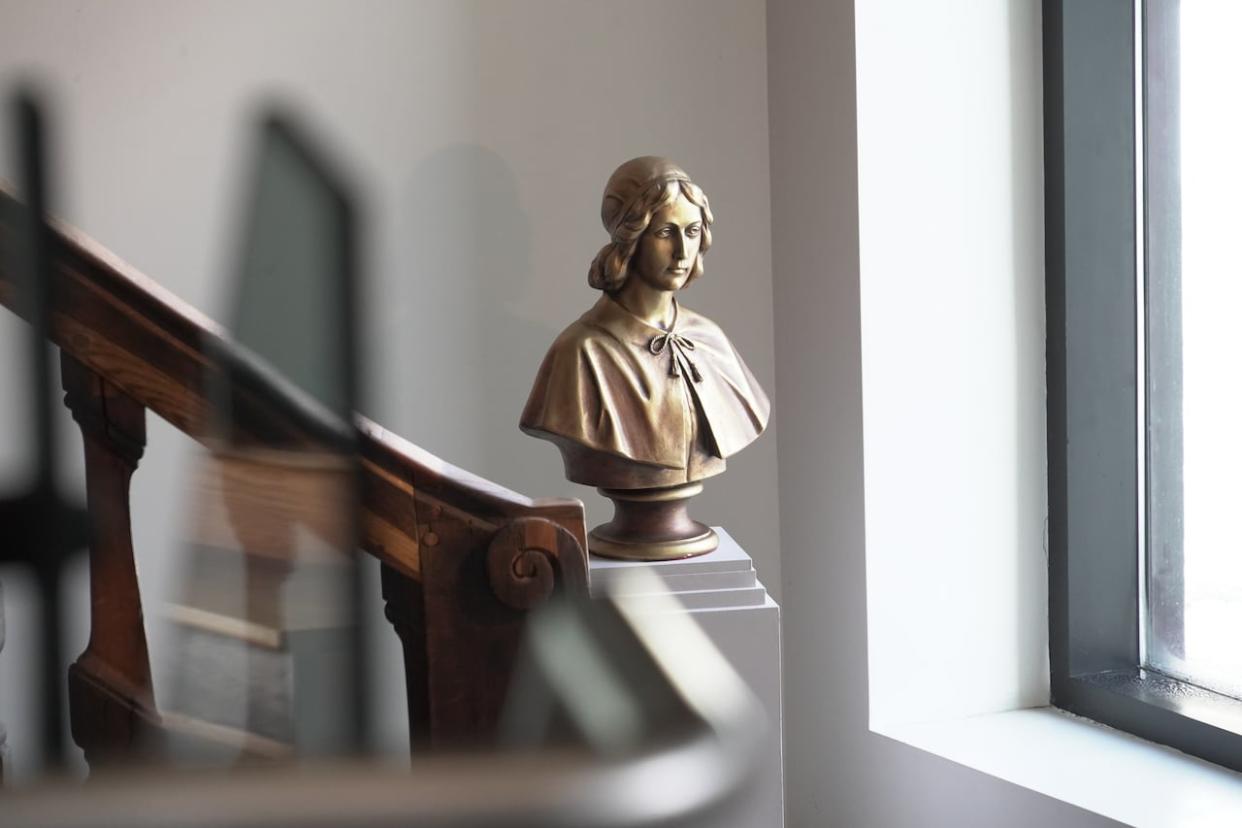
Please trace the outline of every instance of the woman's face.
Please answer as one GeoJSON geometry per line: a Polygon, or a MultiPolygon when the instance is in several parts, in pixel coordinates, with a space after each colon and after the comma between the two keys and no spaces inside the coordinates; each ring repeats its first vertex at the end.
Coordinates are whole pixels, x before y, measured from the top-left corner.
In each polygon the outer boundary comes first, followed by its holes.
{"type": "Polygon", "coordinates": [[[641,238],[631,263],[636,270],[636,275],[647,285],[660,291],[676,291],[685,285],[694,266],[702,240],[702,210],[685,197],[684,193],[678,192],[676,199],[660,208],[654,213],[650,224],[641,238]]]}

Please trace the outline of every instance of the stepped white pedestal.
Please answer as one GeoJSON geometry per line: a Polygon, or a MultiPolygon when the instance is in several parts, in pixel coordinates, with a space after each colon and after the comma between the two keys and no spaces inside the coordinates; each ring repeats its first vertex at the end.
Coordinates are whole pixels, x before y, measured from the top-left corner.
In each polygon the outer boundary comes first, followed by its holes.
{"type": "MultiPolygon", "coordinates": [[[[768,718],[768,738],[759,761],[761,777],[746,801],[718,825],[730,828],[780,828],[783,824],[783,796],[780,609],[758,579],[751,558],[721,527],[714,527],[721,538],[718,550],[699,557],[675,561],[639,562],[590,557],[591,590],[596,595],[622,586],[618,573],[641,568],[657,573],[764,705],[768,718]]],[[[643,595],[631,595],[634,600],[642,603],[643,595]]]]}

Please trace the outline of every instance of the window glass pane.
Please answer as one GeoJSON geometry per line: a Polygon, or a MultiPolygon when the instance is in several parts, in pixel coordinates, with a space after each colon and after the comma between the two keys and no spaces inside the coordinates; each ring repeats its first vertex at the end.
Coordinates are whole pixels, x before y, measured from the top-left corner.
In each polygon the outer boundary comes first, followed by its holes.
{"type": "MultiPolygon", "coordinates": [[[[1181,0],[1179,35],[1172,41],[1178,73],[1174,106],[1148,108],[1148,135],[1156,135],[1148,157],[1148,176],[1161,181],[1160,163],[1178,171],[1178,181],[1166,191],[1149,186],[1148,326],[1149,332],[1148,422],[1149,452],[1147,657],[1149,666],[1220,692],[1242,697],[1242,543],[1237,524],[1242,505],[1242,319],[1242,98],[1236,92],[1242,76],[1242,4],[1232,0],[1181,0]],[[1180,338],[1180,359],[1163,359],[1161,348],[1180,338]],[[1159,240],[1178,239],[1167,245],[1178,261],[1164,261],[1159,240]],[[1160,117],[1176,118],[1161,134],[1160,117]],[[1170,298],[1167,287],[1180,284],[1180,295],[1170,298]],[[1169,513],[1182,506],[1181,518],[1169,513]]],[[[1148,99],[1160,77],[1149,71],[1148,99]]]]}

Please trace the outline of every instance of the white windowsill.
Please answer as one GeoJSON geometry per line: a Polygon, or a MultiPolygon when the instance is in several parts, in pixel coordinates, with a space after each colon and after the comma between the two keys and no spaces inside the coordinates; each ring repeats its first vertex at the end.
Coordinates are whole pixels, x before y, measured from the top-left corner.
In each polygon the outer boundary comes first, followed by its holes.
{"type": "Polygon", "coordinates": [[[1054,708],[1046,707],[1002,712],[939,722],[872,727],[872,731],[963,765],[1129,825],[1165,828],[1242,825],[1242,775],[1054,708]]]}

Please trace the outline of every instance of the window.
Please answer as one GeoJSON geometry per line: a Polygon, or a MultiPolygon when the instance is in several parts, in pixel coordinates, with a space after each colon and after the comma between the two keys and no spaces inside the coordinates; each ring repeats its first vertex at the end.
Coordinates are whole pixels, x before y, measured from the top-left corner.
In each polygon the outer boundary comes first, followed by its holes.
{"type": "Polygon", "coordinates": [[[1240,258],[1227,247],[1242,221],[1236,205],[1242,179],[1234,159],[1242,120],[1233,91],[1206,92],[1204,85],[1228,71],[1234,88],[1242,63],[1229,42],[1211,43],[1213,35],[1242,33],[1242,16],[1228,4],[1204,0],[1099,1],[1045,0],[1045,142],[1048,339],[1050,652],[1053,704],[1242,771],[1242,666],[1236,641],[1242,625],[1242,556],[1229,530],[1242,466],[1242,384],[1227,358],[1242,353],[1242,325],[1230,320],[1242,306],[1240,258]]]}
{"type": "Polygon", "coordinates": [[[1242,467],[1242,378],[1235,365],[1242,352],[1242,328],[1237,321],[1242,302],[1242,262],[1236,242],[1242,221],[1238,199],[1242,189],[1242,103],[1235,91],[1242,74],[1242,55],[1234,42],[1242,31],[1242,6],[1234,0],[1184,0],[1180,3],[1153,4],[1148,27],[1156,37],[1147,47],[1147,93],[1147,246],[1158,255],[1146,266],[1149,369],[1147,373],[1148,471],[1148,596],[1146,618],[1146,660],[1154,669],[1242,699],[1242,543],[1236,540],[1237,479],[1242,467]]]}

